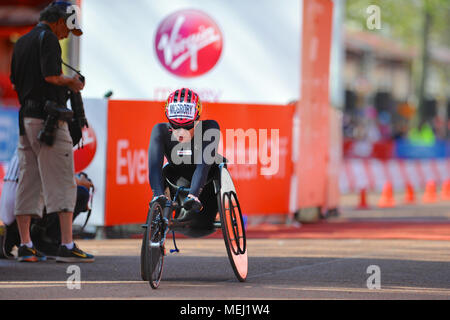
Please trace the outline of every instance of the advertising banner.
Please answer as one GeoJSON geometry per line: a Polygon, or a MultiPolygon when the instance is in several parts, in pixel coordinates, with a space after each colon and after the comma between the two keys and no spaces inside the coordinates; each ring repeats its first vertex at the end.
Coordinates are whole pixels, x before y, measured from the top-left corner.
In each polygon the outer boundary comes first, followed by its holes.
{"type": "Polygon", "coordinates": [[[19,135],[18,116],[18,109],[10,108],[0,108],[0,162],[8,162],[12,157],[17,146],[18,139],[19,135]]]}
{"type": "Polygon", "coordinates": [[[141,100],[160,101],[166,99],[170,92],[180,87],[188,87],[196,91],[204,101],[273,104],[284,104],[299,99],[300,68],[301,8],[302,1],[294,0],[226,0],[173,0],[169,1],[137,0],[130,1],[116,0],[83,0],[81,6],[83,34],[81,39],[80,66],[88,80],[84,91],[85,97],[101,97],[109,90],[113,91],[113,98],[120,100],[141,100]]]}
{"type": "Polygon", "coordinates": [[[419,144],[411,141],[407,139],[397,139],[395,142],[395,156],[399,158],[410,159],[424,159],[441,158],[445,158],[450,157],[450,153],[448,152],[450,149],[450,144],[448,141],[437,139],[431,144],[419,144]]]}
{"type": "MultiPolygon", "coordinates": [[[[79,144],[82,147],[74,146],[74,164],[76,173],[85,172],[92,181],[95,187],[92,204],[92,210],[88,225],[101,226],[104,224],[104,218],[106,170],[105,166],[106,160],[107,124],[107,114],[108,101],[105,99],[84,99],[84,103],[86,118],[88,119],[89,127],[83,129],[83,142],[79,144]]],[[[76,224],[84,224],[85,213],[83,213],[73,222],[76,224]]]]}
{"type": "MultiPolygon", "coordinates": [[[[257,214],[278,213],[285,214],[288,210],[290,177],[292,173],[291,154],[291,124],[294,106],[225,104],[217,103],[205,103],[202,119],[213,119],[219,122],[221,134],[219,153],[227,158],[229,170],[235,184],[240,203],[244,214],[257,214]]],[[[152,194],[148,180],[148,150],[152,128],[157,123],[166,121],[162,102],[136,101],[119,101],[113,100],[109,102],[106,176],[106,196],[105,225],[112,225],[132,223],[142,223],[145,219],[152,194]]]]}

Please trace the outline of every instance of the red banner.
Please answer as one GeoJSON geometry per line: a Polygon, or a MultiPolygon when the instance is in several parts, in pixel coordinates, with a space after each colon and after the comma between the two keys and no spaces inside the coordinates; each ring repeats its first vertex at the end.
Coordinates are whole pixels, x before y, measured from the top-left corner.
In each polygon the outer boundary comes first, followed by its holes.
{"type": "MultiPolygon", "coordinates": [[[[235,184],[242,209],[244,214],[266,214],[280,213],[285,215],[288,211],[290,179],[292,174],[291,153],[291,142],[292,120],[294,108],[292,106],[204,103],[204,111],[202,119],[216,119],[221,127],[221,138],[220,153],[230,161],[229,169],[235,184]]],[[[148,181],[148,152],[151,130],[156,123],[165,122],[162,102],[130,101],[110,101],[108,112],[107,167],[105,217],[105,226],[123,224],[142,223],[145,219],[152,194],[148,181]]]]}

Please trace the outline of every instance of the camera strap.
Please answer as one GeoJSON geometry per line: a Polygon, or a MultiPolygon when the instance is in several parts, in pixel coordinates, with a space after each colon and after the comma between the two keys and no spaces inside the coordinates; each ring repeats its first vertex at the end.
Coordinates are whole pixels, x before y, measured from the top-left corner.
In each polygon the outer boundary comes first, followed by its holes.
{"type": "MultiPolygon", "coordinates": [[[[39,46],[40,56],[42,60],[42,55],[41,55],[43,43],[43,41],[45,34],[46,30],[42,30],[39,36],[39,46]]],[[[79,70],[77,70],[73,67],[66,63],[61,59],[62,64],[68,68],[75,72],[79,75],[82,80],[83,78],[82,82],[83,80],[84,82],[84,77],[79,70]]],[[[42,66],[42,62],[41,60],[41,64],[42,66]]]]}
{"type": "Polygon", "coordinates": [[[64,65],[73,71],[77,73],[80,77],[80,78],[84,79],[84,77],[79,70],[77,70],[73,67],[66,63],[62,60],[62,64],[64,65]]]}

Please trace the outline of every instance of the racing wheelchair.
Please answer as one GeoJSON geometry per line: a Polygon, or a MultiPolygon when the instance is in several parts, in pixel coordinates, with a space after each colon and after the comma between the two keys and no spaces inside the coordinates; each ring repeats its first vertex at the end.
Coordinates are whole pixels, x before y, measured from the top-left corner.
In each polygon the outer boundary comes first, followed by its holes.
{"type": "Polygon", "coordinates": [[[191,238],[202,238],[221,228],[229,261],[238,280],[242,282],[246,280],[248,269],[248,263],[246,239],[243,217],[234,185],[232,179],[225,162],[211,166],[208,178],[200,197],[204,208],[199,212],[191,212],[182,207],[182,203],[189,193],[190,181],[174,172],[173,167],[167,163],[163,168],[163,174],[167,189],[170,193],[169,201],[150,203],[146,221],[143,227],[144,231],[141,249],[141,276],[144,281],[149,281],[150,286],[154,289],[158,288],[161,280],[165,255],[166,255],[165,243],[168,232],[172,231],[175,249],[170,252],[178,251],[175,240],[175,233],[180,233],[191,238]],[[217,215],[220,219],[216,220],[217,215]]]}

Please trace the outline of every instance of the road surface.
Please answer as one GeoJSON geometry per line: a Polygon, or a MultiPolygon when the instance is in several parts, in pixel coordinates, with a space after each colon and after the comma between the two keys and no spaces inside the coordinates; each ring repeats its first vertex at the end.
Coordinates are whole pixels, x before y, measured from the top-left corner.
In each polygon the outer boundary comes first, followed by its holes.
{"type": "MultiPolygon", "coordinates": [[[[159,289],[153,291],[147,283],[140,280],[140,239],[78,240],[79,247],[96,256],[96,262],[89,264],[79,264],[79,269],[69,264],[62,264],[52,261],[30,264],[7,260],[0,260],[0,299],[123,299],[214,300],[278,299],[289,300],[318,299],[439,299],[450,300],[450,240],[414,239],[414,234],[400,239],[388,239],[364,237],[357,233],[352,238],[351,230],[345,229],[349,237],[327,239],[326,232],[310,238],[287,238],[282,235],[268,239],[248,238],[249,272],[247,281],[243,283],[237,281],[228,260],[223,240],[219,238],[197,239],[178,239],[177,244],[182,252],[166,256],[162,282],[159,289]],[[79,288],[72,280],[75,274],[80,276],[79,288]]],[[[417,215],[424,216],[427,211],[435,224],[446,227],[443,232],[450,226],[447,217],[450,207],[442,206],[404,208],[404,211],[392,209],[392,213],[404,218],[403,221],[409,221],[404,212],[416,212],[412,217],[413,223],[426,229],[425,221],[417,220],[417,215]]],[[[342,223],[357,224],[366,216],[366,223],[373,223],[376,229],[378,219],[389,221],[385,208],[383,216],[374,209],[375,218],[369,214],[350,210],[344,213],[341,217],[322,224],[325,228],[342,223]]],[[[402,229],[402,225],[381,224],[377,234],[395,234],[395,228],[402,229]]],[[[166,248],[173,248],[170,236],[166,248]]],[[[301,226],[297,233],[304,232],[301,226]]]]}

